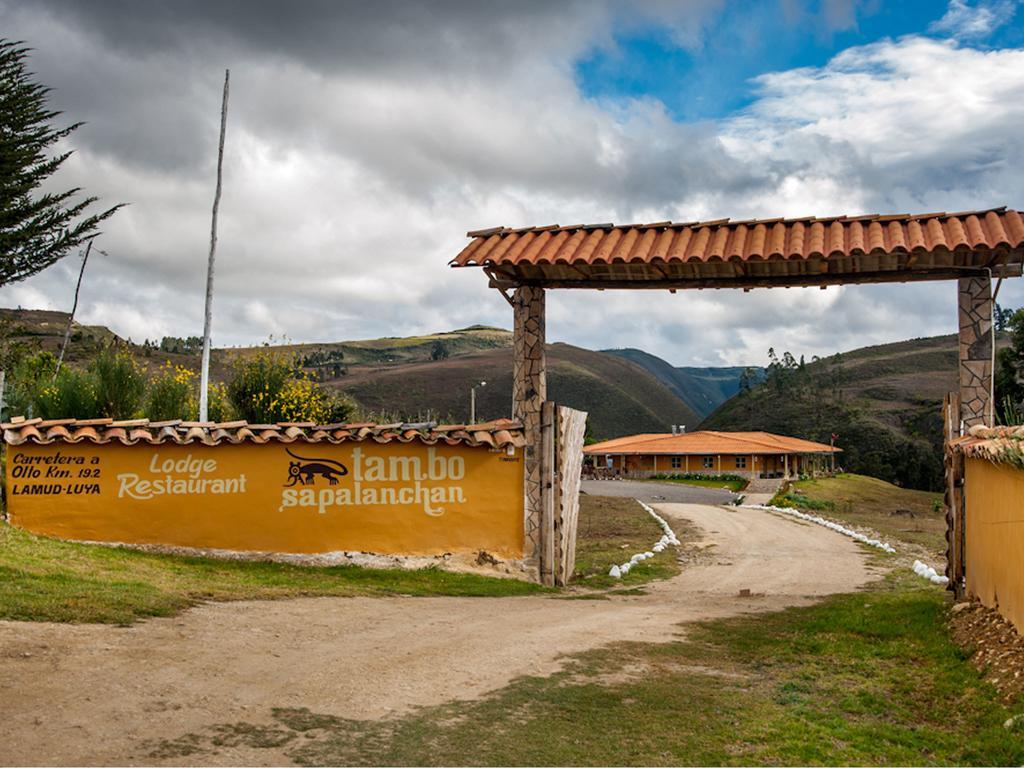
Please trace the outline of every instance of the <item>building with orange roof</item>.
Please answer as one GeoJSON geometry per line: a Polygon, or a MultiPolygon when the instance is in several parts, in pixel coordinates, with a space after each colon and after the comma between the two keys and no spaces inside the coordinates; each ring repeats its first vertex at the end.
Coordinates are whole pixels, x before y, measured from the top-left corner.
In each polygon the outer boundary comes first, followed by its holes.
{"type": "Polygon", "coordinates": [[[588,464],[592,467],[625,476],[637,477],[676,473],[734,474],[749,477],[792,477],[804,473],[815,473],[831,469],[835,454],[842,451],[835,446],[766,432],[678,431],[668,434],[641,434],[618,438],[586,446],[583,451],[588,464]]]}

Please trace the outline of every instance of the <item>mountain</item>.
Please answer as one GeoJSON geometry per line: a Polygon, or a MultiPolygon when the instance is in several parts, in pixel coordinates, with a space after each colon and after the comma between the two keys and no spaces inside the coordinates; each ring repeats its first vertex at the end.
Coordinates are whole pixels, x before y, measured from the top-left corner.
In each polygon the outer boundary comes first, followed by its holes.
{"type": "Polygon", "coordinates": [[[866,347],[802,365],[791,359],[769,367],[765,380],[748,392],[735,395],[702,422],[701,428],[728,430],[763,430],[827,443],[832,433],[838,434],[837,445],[844,450],[840,462],[848,470],[881,478],[900,485],[929,490],[940,489],[942,480],[942,437],[941,404],[944,394],[957,389],[957,338],[950,335],[866,347]]]}
{"type": "MultiPolygon", "coordinates": [[[[477,420],[508,416],[511,409],[512,373],[512,350],[509,346],[457,355],[441,360],[428,360],[376,366],[352,366],[346,375],[326,381],[352,395],[359,403],[385,420],[433,418],[461,422],[469,419],[469,391],[474,382],[485,381],[486,385],[477,389],[477,420]]],[[[692,429],[700,419],[669,388],[649,372],[627,360],[558,342],[547,346],[548,397],[561,404],[589,412],[588,434],[597,440],[638,432],[670,431],[672,424],[685,424],[692,429]]]]}
{"type": "MultiPolygon", "coordinates": [[[[740,379],[747,367],[675,367],[659,357],[635,348],[605,349],[604,353],[625,358],[643,367],[662,381],[692,410],[702,418],[709,416],[713,411],[739,391],[740,379]]],[[[761,369],[752,369],[759,379],[762,373],[761,369]]]]}

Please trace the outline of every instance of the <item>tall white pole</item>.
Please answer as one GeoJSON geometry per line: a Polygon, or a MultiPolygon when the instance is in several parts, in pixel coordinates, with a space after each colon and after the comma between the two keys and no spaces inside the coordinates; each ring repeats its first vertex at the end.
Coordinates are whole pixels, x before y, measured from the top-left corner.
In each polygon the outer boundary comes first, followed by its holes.
{"type": "Polygon", "coordinates": [[[77,308],[79,298],[79,294],[85,269],[91,250],[94,241],[90,239],[85,250],[83,258],[80,267],[80,273],[76,285],[73,304],[72,308],[67,320],[65,331],[56,366],[54,376],[54,381],[60,371],[68,344],[74,318],[77,308]]]}
{"type": "Polygon", "coordinates": [[[217,220],[222,187],[222,171],[229,89],[229,70],[226,69],[223,93],[218,154],[216,187],[212,213],[211,234],[206,289],[204,328],[201,373],[199,416],[201,422],[208,421],[208,397],[209,375],[210,343],[215,254],[217,238],[217,220]]]}

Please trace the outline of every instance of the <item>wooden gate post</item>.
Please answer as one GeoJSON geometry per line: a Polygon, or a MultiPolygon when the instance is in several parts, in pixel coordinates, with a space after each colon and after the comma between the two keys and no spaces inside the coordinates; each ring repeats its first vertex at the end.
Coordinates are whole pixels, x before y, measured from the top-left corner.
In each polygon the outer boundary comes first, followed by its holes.
{"type": "Polygon", "coordinates": [[[538,567],[540,558],[542,497],[541,488],[541,417],[542,405],[547,396],[545,362],[545,295],[542,287],[520,286],[515,291],[513,298],[514,321],[513,336],[513,395],[514,417],[522,422],[526,441],[524,465],[524,512],[525,556],[528,563],[538,567]]]}
{"type": "Polygon", "coordinates": [[[943,406],[944,438],[944,469],[945,473],[944,498],[946,517],[946,569],[945,574],[949,581],[947,587],[958,600],[964,597],[964,579],[966,571],[965,556],[965,521],[963,492],[964,460],[961,453],[953,449],[950,441],[959,435],[959,425],[961,410],[959,396],[955,393],[951,393],[946,396],[943,406]]]}
{"type": "Polygon", "coordinates": [[[960,417],[965,429],[978,424],[993,425],[994,405],[991,401],[992,372],[992,329],[993,307],[990,277],[984,276],[958,279],[959,360],[960,417]]]}

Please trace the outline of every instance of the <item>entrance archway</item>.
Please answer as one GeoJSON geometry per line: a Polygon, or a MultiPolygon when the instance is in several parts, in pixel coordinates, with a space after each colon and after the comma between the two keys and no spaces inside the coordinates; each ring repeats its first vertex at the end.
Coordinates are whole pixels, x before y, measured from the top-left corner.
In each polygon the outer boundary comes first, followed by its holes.
{"type": "Polygon", "coordinates": [[[1018,211],[1003,207],[969,212],[797,218],[624,225],[603,224],[514,228],[498,227],[466,233],[472,240],[450,263],[453,268],[480,267],[514,309],[514,416],[523,423],[526,439],[524,520],[528,560],[537,565],[543,547],[541,453],[542,411],[547,398],[545,360],[545,293],[546,289],[653,290],[796,287],[945,280],[957,280],[959,340],[959,430],[994,421],[992,388],[994,356],[992,280],[1021,276],[1024,259],[1024,219],[1018,211]]]}

